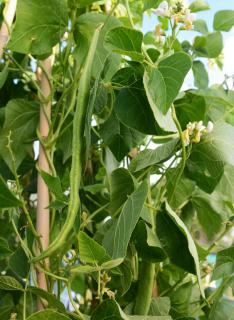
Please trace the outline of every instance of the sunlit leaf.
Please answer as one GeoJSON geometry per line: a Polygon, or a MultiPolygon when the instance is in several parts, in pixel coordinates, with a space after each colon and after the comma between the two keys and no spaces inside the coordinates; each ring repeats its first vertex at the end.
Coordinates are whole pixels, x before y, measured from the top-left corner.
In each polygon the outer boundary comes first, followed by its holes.
{"type": "Polygon", "coordinates": [[[43,55],[51,52],[53,46],[57,44],[63,34],[64,34],[68,19],[66,3],[64,0],[55,0],[51,1],[43,0],[37,0],[36,2],[32,0],[18,0],[17,4],[16,19],[16,23],[11,35],[8,45],[8,49],[18,52],[27,54],[28,53],[39,55],[43,55]]]}

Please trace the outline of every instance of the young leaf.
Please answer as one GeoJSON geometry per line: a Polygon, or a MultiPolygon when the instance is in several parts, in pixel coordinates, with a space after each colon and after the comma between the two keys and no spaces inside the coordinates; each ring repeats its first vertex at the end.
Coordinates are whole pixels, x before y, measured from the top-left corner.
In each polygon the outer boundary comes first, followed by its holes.
{"type": "Polygon", "coordinates": [[[143,139],[144,135],[139,132],[127,127],[121,123],[114,112],[113,112],[109,118],[104,123],[100,128],[100,134],[104,142],[109,148],[115,157],[117,161],[121,161],[128,153],[135,146],[143,139]]]}
{"type": "Polygon", "coordinates": [[[121,258],[117,258],[119,259],[115,259],[107,261],[103,263],[102,262],[101,269],[102,269],[106,270],[114,268],[120,265],[123,261],[123,259],[121,258]]]}
{"type": "Polygon", "coordinates": [[[100,264],[107,261],[111,259],[107,254],[104,248],[94,240],[91,238],[85,233],[81,231],[80,231],[78,236],[79,246],[79,252],[81,261],[85,263],[100,264]]]}
{"type": "Polygon", "coordinates": [[[120,308],[116,301],[112,300],[106,300],[103,302],[97,307],[91,316],[91,319],[89,320],[104,320],[102,319],[110,320],[114,319],[115,320],[127,320],[128,318],[129,317],[125,316],[123,312],[120,308]]]}
{"type": "Polygon", "coordinates": [[[13,99],[8,102],[5,108],[5,116],[4,129],[8,131],[11,130],[13,135],[12,140],[14,137],[14,142],[16,141],[20,144],[30,142],[36,138],[36,129],[38,124],[39,116],[39,112],[40,108],[38,103],[33,101],[29,101],[22,99],[13,99]]]}
{"type": "Polygon", "coordinates": [[[119,217],[116,225],[114,230],[113,241],[113,249],[112,258],[124,258],[126,254],[128,244],[132,233],[137,223],[139,218],[145,201],[147,196],[148,190],[148,186],[146,181],[139,186],[137,190],[133,192],[126,202],[119,217]]]}
{"type": "Polygon", "coordinates": [[[209,4],[203,0],[197,0],[193,2],[192,2],[189,7],[189,8],[191,11],[192,12],[196,12],[203,11],[211,9],[210,8],[209,4]]]}
{"type": "Polygon", "coordinates": [[[227,202],[234,203],[234,167],[230,165],[226,165],[224,168],[224,172],[220,181],[215,190],[215,192],[218,192],[220,196],[223,200],[227,202]]]}
{"type": "Polygon", "coordinates": [[[234,24],[234,10],[221,10],[223,11],[219,11],[215,14],[214,19],[213,26],[215,30],[220,31],[230,31],[234,24]]]}
{"type": "Polygon", "coordinates": [[[56,177],[51,175],[46,172],[42,171],[40,171],[40,173],[42,177],[49,189],[54,195],[56,198],[56,199],[65,204],[67,203],[67,199],[62,190],[61,182],[59,177],[57,175],[56,177]]]}
{"type": "Polygon", "coordinates": [[[136,320],[171,320],[173,319],[169,316],[129,316],[129,319],[136,320]]]}
{"type": "Polygon", "coordinates": [[[207,88],[209,83],[209,79],[208,74],[204,65],[201,61],[194,61],[193,64],[192,68],[194,77],[194,85],[199,89],[205,89],[207,88]]]}
{"type": "Polygon", "coordinates": [[[0,237],[0,261],[3,260],[8,257],[12,254],[12,252],[9,247],[8,243],[5,238],[0,237]]]}
{"type": "Polygon", "coordinates": [[[167,316],[169,313],[171,306],[170,298],[168,297],[156,297],[158,298],[153,298],[151,303],[149,311],[149,315],[158,316],[167,316]]]}
{"type": "Polygon", "coordinates": [[[42,55],[50,53],[53,46],[57,44],[61,37],[64,33],[67,26],[68,16],[66,2],[65,0],[52,0],[54,1],[40,0],[35,1],[33,0],[18,0],[16,14],[16,23],[11,35],[8,45],[8,49],[21,53],[27,54],[29,53],[37,55],[42,55]]]}
{"type": "Polygon", "coordinates": [[[70,320],[70,317],[62,313],[58,313],[57,311],[51,309],[47,309],[35,313],[29,316],[26,320],[60,320],[70,320]]]}
{"type": "Polygon", "coordinates": [[[72,268],[71,271],[72,274],[88,274],[93,272],[97,272],[102,270],[100,266],[84,265],[79,265],[77,266],[72,268]]]}
{"type": "Polygon", "coordinates": [[[222,123],[215,125],[213,132],[209,134],[198,144],[193,146],[193,151],[190,158],[187,162],[187,168],[185,172],[188,177],[193,180],[197,182],[198,186],[203,190],[209,193],[211,193],[220,180],[222,176],[224,169],[224,165],[227,164],[234,165],[234,148],[233,143],[234,127],[226,123],[222,123]]]}
{"type": "Polygon", "coordinates": [[[175,102],[176,112],[178,118],[181,125],[183,129],[186,129],[186,125],[190,122],[201,121],[205,120],[207,109],[205,98],[200,96],[195,95],[190,92],[186,92],[186,94],[182,97],[184,98],[179,99],[175,102]]]}
{"type": "Polygon", "coordinates": [[[212,280],[216,280],[221,278],[225,278],[228,275],[230,275],[234,273],[234,248],[232,245],[232,247],[222,250],[217,253],[215,268],[212,276],[212,280]]]}
{"type": "Polygon", "coordinates": [[[176,213],[172,210],[168,204],[166,203],[164,210],[158,213],[156,218],[157,234],[165,250],[169,256],[172,262],[178,266],[191,273],[197,274],[198,281],[201,292],[204,297],[204,292],[202,287],[201,278],[200,272],[199,259],[197,251],[196,246],[191,235],[186,226],[176,213]]]}
{"type": "Polygon", "coordinates": [[[16,197],[9,189],[1,176],[0,177],[0,208],[6,208],[17,207],[21,206],[21,201],[18,199],[16,197]]]}
{"type": "Polygon", "coordinates": [[[154,9],[158,7],[158,5],[163,1],[159,0],[144,0],[144,7],[143,9],[144,11],[149,9],[154,8],[154,9]]]}
{"type": "Polygon", "coordinates": [[[15,278],[8,276],[0,276],[0,288],[1,290],[18,291],[23,291],[23,287],[22,286],[15,278]]]}
{"type": "Polygon", "coordinates": [[[221,230],[223,221],[221,208],[215,208],[215,200],[213,196],[206,193],[201,190],[197,190],[193,196],[192,197],[192,202],[196,210],[197,214],[198,220],[200,223],[208,238],[211,239],[221,230]]]}
{"type": "MultiPolygon", "coordinates": [[[[170,199],[170,203],[169,203],[172,208],[177,209],[187,201],[189,200],[192,195],[195,188],[195,182],[192,180],[186,178],[186,177],[182,176],[178,182],[176,189],[175,189],[173,197],[170,199]]],[[[166,174],[167,182],[166,186],[167,192],[167,197],[169,198],[171,193],[173,192],[174,187],[174,183],[176,176],[178,173],[178,167],[167,170],[166,174]]]]}
{"type": "Polygon", "coordinates": [[[234,301],[223,298],[221,298],[215,303],[214,303],[209,315],[209,320],[214,320],[212,319],[219,320],[232,320],[234,316],[234,301]]]}
{"type": "Polygon", "coordinates": [[[147,134],[157,134],[157,129],[155,119],[147,100],[147,99],[142,90],[130,88],[123,88],[119,93],[116,98],[115,102],[114,107],[116,114],[120,121],[128,127],[132,128],[140,132],[147,134]]]}
{"type": "Polygon", "coordinates": [[[215,32],[207,35],[206,40],[206,44],[205,49],[206,47],[207,53],[209,58],[214,58],[218,57],[221,53],[223,49],[223,41],[222,34],[219,32],[215,32]]]}
{"type": "Polygon", "coordinates": [[[130,170],[133,172],[136,172],[146,168],[163,162],[169,159],[174,153],[176,149],[176,147],[178,143],[178,139],[173,139],[173,140],[166,143],[158,147],[154,150],[152,150],[148,149],[141,152],[133,159],[130,166],[130,170]]]}
{"type": "Polygon", "coordinates": [[[141,52],[141,48],[143,37],[143,36],[142,32],[132,29],[124,27],[118,27],[113,29],[108,32],[105,38],[105,43],[107,48],[112,50],[123,55],[126,55],[137,61],[142,61],[144,57],[142,56],[141,52]]]}
{"type": "Polygon", "coordinates": [[[7,79],[9,72],[9,65],[6,63],[3,69],[0,73],[0,88],[1,90],[4,85],[7,79]]]}
{"type": "Polygon", "coordinates": [[[165,115],[166,115],[171,105],[177,96],[182,85],[185,77],[192,66],[192,62],[190,56],[185,53],[179,52],[166,58],[159,63],[157,69],[149,69],[145,72],[144,77],[144,84],[148,99],[155,116],[157,122],[157,108],[165,115]],[[157,84],[157,90],[154,89],[157,84]]]}
{"type": "Polygon", "coordinates": [[[199,32],[204,35],[207,35],[209,31],[208,28],[206,21],[202,19],[198,19],[194,21],[194,30],[198,32],[199,32]]]}
{"type": "Polygon", "coordinates": [[[110,178],[110,209],[113,214],[118,210],[127,199],[129,195],[131,195],[134,190],[135,186],[134,179],[130,172],[127,170],[123,168],[118,168],[111,173],[110,178]]]}
{"type": "Polygon", "coordinates": [[[22,278],[26,278],[28,275],[30,268],[29,260],[24,251],[22,248],[23,247],[18,247],[15,252],[11,255],[8,262],[8,266],[9,268],[17,277],[22,278]]]}
{"type": "Polygon", "coordinates": [[[198,37],[195,38],[194,43],[194,48],[198,56],[210,58],[217,58],[221,53],[223,49],[223,40],[221,32],[212,32],[214,33],[210,33],[206,36],[198,37]]]}
{"type": "Polygon", "coordinates": [[[76,0],[75,3],[75,4],[78,8],[82,8],[90,5],[94,2],[96,2],[96,0],[79,0],[78,4],[76,0]]]}
{"type": "Polygon", "coordinates": [[[46,300],[47,301],[50,308],[54,308],[61,312],[65,312],[65,308],[62,302],[61,302],[52,294],[46,291],[41,289],[42,288],[35,287],[31,287],[31,286],[27,288],[27,291],[30,292],[35,295],[41,298],[46,300]]]}
{"type": "Polygon", "coordinates": [[[166,259],[166,255],[164,251],[161,246],[160,242],[157,237],[148,226],[144,221],[140,220],[137,225],[134,231],[134,239],[135,245],[139,255],[143,260],[154,263],[162,261],[166,259]]]}

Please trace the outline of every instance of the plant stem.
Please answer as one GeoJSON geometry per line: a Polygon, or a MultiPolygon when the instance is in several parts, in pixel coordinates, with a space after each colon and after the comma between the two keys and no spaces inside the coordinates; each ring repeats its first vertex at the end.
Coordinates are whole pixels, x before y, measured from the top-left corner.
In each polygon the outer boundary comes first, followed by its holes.
{"type": "Polygon", "coordinates": [[[133,29],[134,29],[134,24],[132,16],[130,9],[128,0],[125,0],[125,5],[129,19],[130,24],[133,29]]]}
{"type": "Polygon", "coordinates": [[[76,313],[78,314],[79,318],[79,319],[84,320],[84,316],[83,315],[80,311],[75,302],[73,299],[72,294],[71,285],[70,280],[67,285],[68,295],[71,303],[74,308],[76,313]]]}
{"type": "Polygon", "coordinates": [[[186,159],[187,159],[185,143],[184,144],[183,138],[182,129],[176,115],[176,113],[174,105],[172,105],[172,116],[180,137],[182,149],[182,159],[180,164],[178,165],[180,166],[179,171],[175,179],[173,189],[169,198],[169,203],[173,198],[177,185],[183,173],[186,163],[186,159]]]}
{"type": "Polygon", "coordinates": [[[25,244],[19,233],[17,228],[13,219],[11,219],[11,221],[14,231],[16,234],[20,242],[21,246],[25,253],[28,258],[32,258],[32,254],[28,247],[25,244]]]}
{"type": "MultiPolygon", "coordinates": [[[[11,140],[11,132],[10,130],[8,137],[8,143],[6,147],[8,148],[10,155],[12,163],[12,171],[14,176],[17,189],[17,192],[22,204],[22,209],[26,217],[27,221],[34,236],[39,240],[40,240],[39,237],[39,235],[36,230],[34,226],[29,213],[26,206],[25,201],[22,195],[22,190],[17,172],[16,166],[16,162],[14,154],[12,149],[11,146],[12,141],[11,140]]],[[[39,241],[39,245],[40,245],[40,241],[39,241]]]]}
{"type": "Polygon", "coordinates": [[[92,222],[92,219],[100,212],[101,212],[106,209],[109,205],[109,203],[108,203],[104,205],[93,212],[87,219],[87,220],[82,222],[80,226],[80,229],[84,228],[87,225],[91,222],[92,222]]]}

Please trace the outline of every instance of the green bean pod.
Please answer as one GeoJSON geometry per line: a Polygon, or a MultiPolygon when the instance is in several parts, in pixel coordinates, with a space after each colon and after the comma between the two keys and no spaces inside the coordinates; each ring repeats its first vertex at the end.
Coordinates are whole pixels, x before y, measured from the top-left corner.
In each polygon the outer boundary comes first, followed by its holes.
{"type": "Polygon", "coordinates": [[[154,263],[146,262],[142,261],[141,268],[139,278],[138,290],[134,310],[135,314],[140,315],[147,315],[149,311],[151,301],[152,297],[152,292],[154,284],[155,278],[155,265],[154,263]]]}
{"type": "Polygon", "coordinates": [[[53,242],[49,246],[42,254],[33,258],[31,262],[36,262],[51,256],[57,253],[66,243],[66,241],[74,225],[78,210],[79,210],[80,202],[78,191],[80,186],[82,171],[82,165],[81,158],[83,141],[84,127],[84,123],[87,107],[88,100],[90,89],[91,72],[96,49],[100,32],[102,26],[99,26],[95,31],[91,41],[90,47],[88,53],[82,72],[79,83],[79,87],[75,112],[73,122],[73,129],[72,152],[72,162],[70,176],[70,195],[68,209],[68,213],[64,224],[60,232],[53,242]]]}

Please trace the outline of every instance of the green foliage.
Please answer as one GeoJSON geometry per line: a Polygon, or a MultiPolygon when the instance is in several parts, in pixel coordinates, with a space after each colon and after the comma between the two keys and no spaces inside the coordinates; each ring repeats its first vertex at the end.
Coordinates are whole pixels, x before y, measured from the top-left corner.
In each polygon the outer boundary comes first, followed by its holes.
{"type": "Polygon", "coordinates": [[[144,205],[145,200],[147,196],[148,188],[147,182],[145,181],[136,189],[128,199],[125,204],[119,217],[116,223],[114,230],[110,230],[114,233],[113,234],[109,234],[111,238],[112,244],[113,245],[111,249],[112,251],[112,257],[116,259],[117,258],[124,258],[126,254],[128,244],[132,233],[136,225],[139,218],[144,205]]]}
{"type": "Polygon", "coordinates": [[[199,89],[204,89],[208,87],[208,81],[209,83],[208,74],[203,63],[200,61],[194,61],[193,64],[192,71],[193,69],[194,79],[194,85],[199,89]]]}
{"type": "Polygon", "coordinates": [[[125,125],[140,132],[147,134],[157,134],[157,130],[156,125],[153,114],[148,103],[147,99],[145,95],[142,91],[140,86],[140,88],[124,88],[119,92],[115,101],[114,109],[119,120],[125,125]],[[128,113],[126,115],[126,108],[128,109],[128,113]]]}
{"type": "Polygon", "coordinates": [[[213,24],[215,30],[226,31],[230,31],[230,30],[234,24],[233,20],[234,16],[234,11],[232,10],[224,10],[217,12],[215,15],[213,24]]]}
{"type": "Polygon", "coordinates": [[[40,311],[36,313],[33,314],[26,319],[29,320],[47,320],[45,319],[51,320],[55,318],[59,320],[65,320],[70,319],[69,316],[67,316],[63,314],[57,312],[51,309],[52,310],[47,309],[47,310],[40,311]]]}
{"type": "Polygon", "coordinates": [[[42,55],[49,54],[51,51],[53,46],[57,44],[64,33],[66,29],[68,18],[66,4],[64,0],[57,0],[49,2],[42,0],[35,2],[31,0],[19,0],[17,5],[16,18],[16,23],[10,40],[8,44],[8,49],[21,53],[29,53],[37,55],[42,55]]]}
{"type": "Polygon", "coordinates": [[[192,12],[197,12],[207,10],[211,9],[210,8],[210,7],[207,2],[206,2],[202,0],[197,0],[193,2],[192,2],[189,7],[189,8],[191,11],[192,12]]]}
{"type": "Polygon", "coordinates": [[[111,29],[107,34],[105,38],[105,42],[107,47],[111,49],[115,52],[131,57],[133,60],[140,61],[144,58],[141,54],[141,47],[143,38],[143,34],[140,32],[133,29],[131,29],[123,27],[116,27],[118,28],[111,29]]]}
{"type": "Polygon", "coordinates": [[[18,207],[22,204],[21,203],[9,189],[5,183],[2,177],[0,177],[0,208],[5,208],[18,207]]]}
{"type": "MultiPolygon", "coordinates": [[[[165,13],[159,0],[94,1],[90,0],[60,0],[46,1],[18,0],[16,15],[0,65],[0,312],[0,319],[39,320],[61,319],[100,320],[106,319],[161,320],[217,320],[233,318],[234,250],[225,239],[230,240],[233,225],[234,203],[234,91],[227,78],[223,83],[209,87],[208,61],[222,69],[223,31],[229,32],[234,24],[233,10],[223,10],[215,14],[213,28],[209,30],[206,21],[199,18],[200,11],[209,10],[209,5],[203,0],[193,1],[188,7],[180,1],[168,1],[169,10],[165,13]],[[40,213],[37,209],[37,191],[38,173],[42,177],[50,218],[50,246],[42,251],[41,239],[36,230],[40,213]],[[140,31],[146,13],[156,24],[146,35],[140,31]],[[49,168],[48,172],[37,164],[38,151],[45,154],[49,168]],[[48,82],[50,94],[46,96],[42,93],[41,82],[43,72],[48,82]],[[46,70],[42,61],[51,54],[53,62],[51,74],[46,70]],[[49,132],[46,137],[39,124],[43,114],[49,127],[49,132]],[[38,285],[37,273],[44,274],[48,290],[38,285]],[[189,73],[194,77],[194,88],[187,88],[186,78],[189,73]],[[191,40],[181,42],[181,30],[188,32],[186,38],[191,40]],[[189,33],[191,29],[199,33],[192,39],[189,33]],[[43,304],[44,308],[38,312],[37,301],[43,304]],[[46,108],[51,103],[51,116],[46,108]],[[209,262],[214,255],[217,261],[209,262]],[[193,11],[198,18],[193,21],[193,11]]],[[[0,20],[3,21],[3,4],[0,9],[0,20]]]]}

